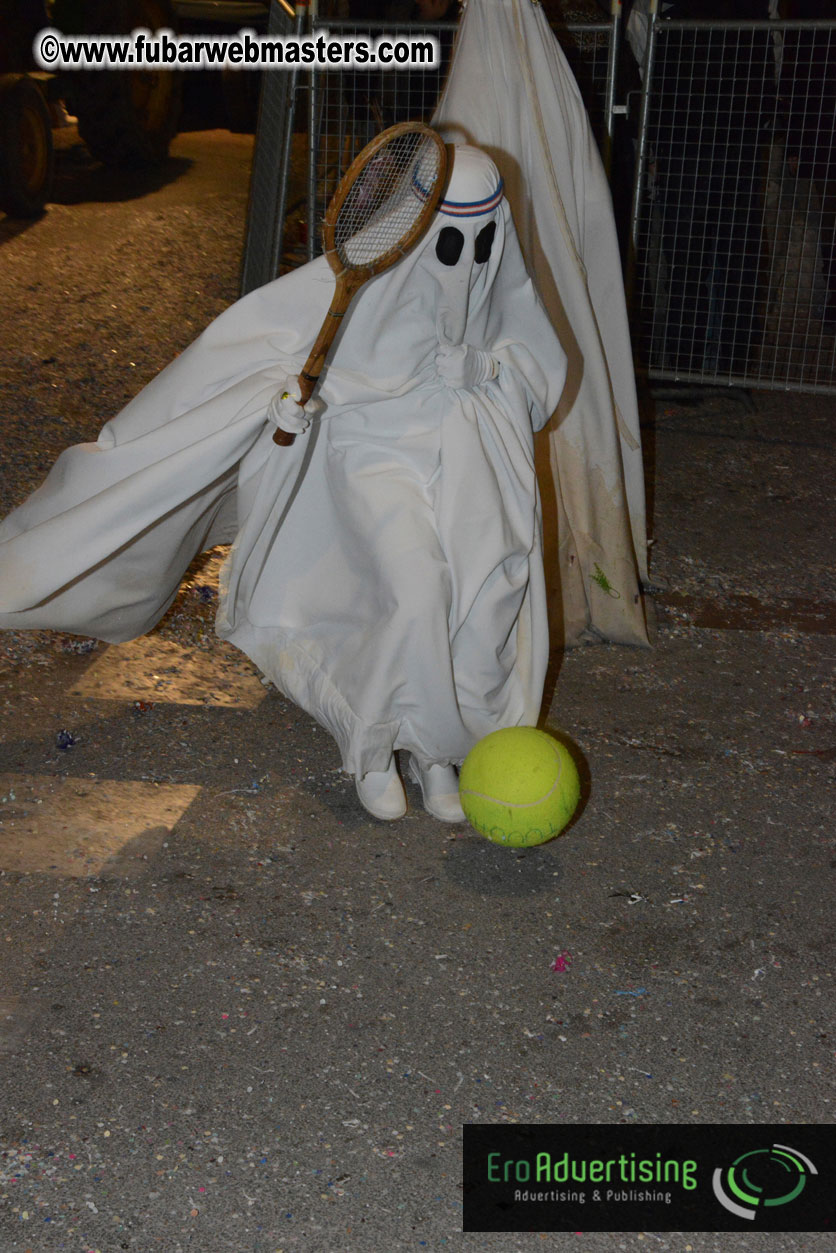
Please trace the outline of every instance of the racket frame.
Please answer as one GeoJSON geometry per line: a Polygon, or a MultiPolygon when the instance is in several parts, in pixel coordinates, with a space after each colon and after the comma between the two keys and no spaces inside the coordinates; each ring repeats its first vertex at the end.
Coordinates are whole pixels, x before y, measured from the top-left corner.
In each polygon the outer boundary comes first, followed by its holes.
{"type": "MultiPolygon", "coordinates": [[[[327,355],[353,297],[368,280],[390,268],[412,249],[428,229],[443,195],[447,180],[448,150],[436,131],[422,123],[401,122],[383,131],[367,144],[348,167],[329,203],[323,222],[322,233],[324,254],[336,278],[336,285],[331,303],[322,325],[299,376],[300,404],[304,405],[310,398],[324,367],[327,355]],[[335,234],[340,212],[357,179],[382,148],[401,135],[409,133],[423,135],[437,143],[439,170],[437,179],[412,227],[396,244],[370,264],[355,266],[344,264],[336,248],[335,234]]],[[[277,445],[288,446],[294,442],[296,436],[278,428],[272,438],[277,445]]]]}

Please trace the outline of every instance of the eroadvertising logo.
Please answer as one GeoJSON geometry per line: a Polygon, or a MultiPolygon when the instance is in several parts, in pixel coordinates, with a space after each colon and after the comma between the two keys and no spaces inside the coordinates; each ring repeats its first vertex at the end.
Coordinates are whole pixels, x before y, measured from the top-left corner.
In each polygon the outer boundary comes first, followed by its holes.
{"type": "Polygon", "coordinates": [[[831,1231],[836,1221],[836,1127],[814,1125],[710,1125],[474,1124],[464,1127],[463,1148],[464,1231],[831,1231]]]}
{"type": "Polygon", "coordinates": [[[756,1219],[759,1206],[774,1207],[787,1205],[800,1196],[804,1189],[809,1175],[817,1175],[818,1171],[812,1161],[798,1150],[783,1144],[774,1143],[770,1148],[749,1150],[736,1158],[727,1169],[715,1168],[712,1180],[715,1196],[728,1211],[748,1220],[756,1219]]]}

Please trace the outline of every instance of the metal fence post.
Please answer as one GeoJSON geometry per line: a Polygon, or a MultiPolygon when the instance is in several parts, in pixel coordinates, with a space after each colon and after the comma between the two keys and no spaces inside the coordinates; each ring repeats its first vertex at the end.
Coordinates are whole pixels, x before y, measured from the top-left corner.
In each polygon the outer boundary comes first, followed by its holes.
{"type": "MultiPolygon", "coordinates": [[[[308,73],[308,115],[307,120],[308,154],[307,182],[306,187],[307,223],[306,256],[309,261],[316,256],[317,230],[316,189],[317,181],[317,162],[319,146],[318,104],[319,98],[318,73],[313,67],[308,73]]],[[[317,0],[311,0],[309,30],[313,36],[318,24],[318,7],[317,0]]]]}
{"type": "MultiPolygon", "coordinates": [[[[241,288],[242,295],[274,279],[278,275],[287,206],[298,73],[296,67],[288,71],[263,71],[261,94],[251,177],[248,215],[242,267],[241,288]]],[[[297,5],[295,18],[291,20],[277,0],[271,0],[268,21],[268,33],[277,35],[302,34],[305,6],[297,5]]]]}
{"type": "Polygon", "coordinates": [[[602,138],[602,156],[606,174],[610,177],[612,165],[612,152],[614,133],[615,98],[616,92],[619,43],[621,34],[622,0],[611,0],[611,24],[608,55],[607,75],[604,104],[604,134],[602,138]]]}
{"type": "Polygon", "coordinates": [[[641,69],[642,79],[635,173],[631,206],[629,245],[625,271],[625,289],[628,309],[635,314],[636,263],[638,243],[638,227],[647,161],[647,126],[649,113],[650,91],[655,55],[656,33],[658,14],[658,0],[651,0],[648,18],[648,35],[643,65],[641,69]]]}

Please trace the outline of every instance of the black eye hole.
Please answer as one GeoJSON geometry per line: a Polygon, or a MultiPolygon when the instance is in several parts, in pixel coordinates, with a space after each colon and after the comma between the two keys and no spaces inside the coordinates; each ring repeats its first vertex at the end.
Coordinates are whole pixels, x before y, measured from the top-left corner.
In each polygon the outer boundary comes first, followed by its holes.
{"type": "Polygon", "coordinates": [[[490,222],[480,231],[476,238],[475,245],[475,259],[477,263],[484,263],[489,259],[496,228],[496,222],[490,222]]]}
{"type": "Polygon", "coordinates": [[[461,255],[464,243],[464,237],[461,231],[454,227],[444,227],[439,234],[436,245],[436,255],[443,264],[451,267],[456,265],[461,255]]]}

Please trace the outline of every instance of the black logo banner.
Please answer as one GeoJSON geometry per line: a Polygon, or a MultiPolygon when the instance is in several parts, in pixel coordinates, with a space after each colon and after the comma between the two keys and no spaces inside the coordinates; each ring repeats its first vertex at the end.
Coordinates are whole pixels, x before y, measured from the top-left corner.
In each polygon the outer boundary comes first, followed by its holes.
{"type": "Polygon", "coordinates": [[[471,1124],[464,1126],[464,1232],[780,1231],[789,1232],[828,1232],[836,1229],[836,1127],[808,1124],[603,1125],[599,1124],[471,1124]]]}

